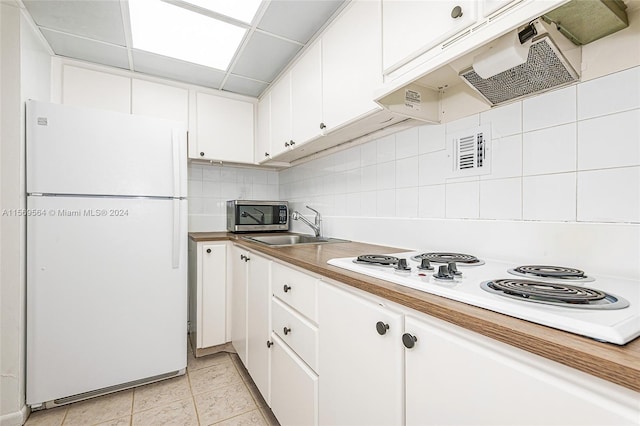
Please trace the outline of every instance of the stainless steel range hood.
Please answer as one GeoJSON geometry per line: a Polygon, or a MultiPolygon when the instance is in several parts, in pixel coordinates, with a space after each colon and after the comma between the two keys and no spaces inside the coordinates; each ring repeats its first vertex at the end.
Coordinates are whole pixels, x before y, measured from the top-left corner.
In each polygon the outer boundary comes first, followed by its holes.
{"type": "Polygon", "coordinates": [[[521,43],[516,32],[509,33],[493,42],[487,51],[474,57],[472,66],[459,73],[460,77],[492,106],[511,101],[573,83],[579,79],[580,59],[580,49],[553,28],[540,21],[534,24],[537,34],[532,40],[521,43]]]}

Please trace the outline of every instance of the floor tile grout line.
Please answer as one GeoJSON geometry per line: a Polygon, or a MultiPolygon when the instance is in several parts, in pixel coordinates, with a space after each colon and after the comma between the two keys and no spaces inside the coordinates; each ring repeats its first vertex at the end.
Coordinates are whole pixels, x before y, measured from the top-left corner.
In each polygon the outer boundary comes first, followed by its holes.
{"type": "MultiPolygon", "coordinates": [[[[189,388],[189,391],[191,398],[192,403],[196,414],[196,418],[198,425],[201,425],[199,412],[198,407],[196,403],[195,398],[191,384],[191,378],[188,373],[189,373],[188,366],[187,367],[187,371],[186,369],[185,375],[187,375],[187,379],[189,388]]],[[[195,355],[193,355],[194,357],[195,359],[195,355]]]]}

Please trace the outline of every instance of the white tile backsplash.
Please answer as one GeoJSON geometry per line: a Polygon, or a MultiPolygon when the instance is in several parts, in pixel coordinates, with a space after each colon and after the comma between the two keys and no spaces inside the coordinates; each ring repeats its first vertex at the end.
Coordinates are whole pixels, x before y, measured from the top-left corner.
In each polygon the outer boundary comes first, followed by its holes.
{"type": "Polygon", "coordinates": [[[491,174],[481,176],[481,180],[487,180],[514,177],[518,177],[522,175],[522,134],[511,135],[513,136],[494,138],[491,142],[491,174]]]}
{"type": "Polygon", "coordinates": [[[446,184],[446,202],[445,206],[447,218],[461,219],[470,218],[479,218],[479,180],[469,182],[446,184]]]}
{"type": "Polygon", "coordinates": [[[518,134],[522,132],[522,102],[516,102],[507,105],[491,109],[480,114],[480,124],[485,124],[490,123],[491,127],[492,137],[495,138],[518,134]]]}
{"type": "Polygon", "coordinates": [[[543,128],[555,126],[576,121],[576,85],[550,92],[534,97],[522,100],[523,124],[523,131],[527,132],[543,128]]]}
{"type": "Polygon", "coordinates": [[[418,212],[418,216],[422,218],[445,218],[446,186],[444,185],[420,186],[418,192],[419,199],[418,212]]]}
{"type": "Polygon", "coordinates": [[[452,168],[452,164],[446,151],[439,151],[425,154],[419,156],[419,186],[439,184],[444,184],[446,178],[451,172],[452,168]]]}
{"type": "Polygon", "coordinates": [[[555,174],[524,177],[522,188],[523,220],[529,220],[558,221],[572,222],[576,222],[576,173],[565,173],[561,174],[555,174]]]}
{"type": "Polygon", "coordinates": [[[419,154],[423,154],[438,151],[445,149],[445,145],[446,125],[442,124],[433,125],[429,124],[418,127],[419,133],[419,154]]]}
{"type": "Polygon", "coordinates": [[[397,162],[393,161],[382,163],[377,165],[377,189],[380,190],[395,189],[396,185],[396,163],[397,162]]]}
{"type": "Polygon", "coordinates": [[[494,219],[517,220],[522,219],[522,178],[518,177],[517,178],[499,179],[480,182],[480,218],[485,219],[494,219]]]}
{"type": "Polygon", "coordinates": [[[400,159],[417,156],[419,153],[419,144],[420,140],[419,135],[419,127],[416,127],[396,133],[396,159],[400,159]]]}
{"type": "Polygon", "coordinates": [[[418,186],[419,170],[419,159],[416,155],[412,157],[400,159],[396,161],[396,188],[402,188],[418,186]]]}
{"type": "Polygon", "coordinates": [[[630,69],[611,74],[598,79],[592,80],[579,85],[577,91],[578,119],[580,120],[604,115],[628,110],[640,108],[640,67],[636,67],[630,69]]]}
{"type": "Polygon", "coordinates": [[[418,217],[419,197],[418,186],[399,189],[395,192],[396,200],[396,208],[395,215],[399,217],[414,218],[418,217]]]}
{"type": "Polygon", "coordinates": [[[640,167],[626,167],[622,168],[588,171],[578,172],[577,215],[577,220],[587,222],[625,222],[640,223],[640,203],[638,195],[640,191],[640,167]]]}
{"type": "Polygon", "coordinates": [[[536,131],[523,133],[523,176],[532,175],[556,173],[572,171],[576,171],[576,123],[569,123],[569,124],[557,126],[536,131]]]}
{"type": "Polygon", "coordinates": [[[377,191],[377,196],[376,209],[378,217],[396,217],[396,193],[395,189],[388,189],[386,190],[381,190],[377,191]]]}
{"type": "Polygon", "coordinates": [[[395,160],[396,150],[396,146],[395,135],[390,135],[380,139],[376,141],[377,147],[377,154],[376,161],[379,165],[379,163],[387,162],[395,160]]]}
{"type": "Polygon", "coordinates": [[[640,165],[640,109],[628,111],[586,120],[578,122],[578,169],[581,170],[640,165]]]}
{"type": "MultiPolygon", "coordinates": [[[[234,199],[278,200],[281,196],[280,192],[289,194],[292,188],[288,185],[278,186],[279,179],[277,171],[273,171],[215,165],[189,164],[188,169],[189,178],[188,183],[189,231],[221,231],[226,230],[226,201],[234,199]]],[[[296,171],[290,170],[283,174],[284,180],[292,179],[296,171]]]]}

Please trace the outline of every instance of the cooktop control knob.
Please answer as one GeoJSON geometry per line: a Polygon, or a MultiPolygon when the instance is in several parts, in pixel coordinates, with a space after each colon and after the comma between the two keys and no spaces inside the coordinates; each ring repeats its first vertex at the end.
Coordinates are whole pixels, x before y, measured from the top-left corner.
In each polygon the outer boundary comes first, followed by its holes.
{"type": "Polygon", "coordinates": [[[455,262],[448,262],[447,266],[449,274],[453,276],[459,276],[463,274],[461,272],[457,270],[457,266],[455,262]]]}
{"type": "Polygon", "coordinates": [[[425,258],[423,258],[421,259],[421,263],[418,267],[418,269],[425,270],[431,270],[435,269],[431,265],[429,260],[425,258]]]}
{"type": "Polygon", "coordinates": [[[452,280],[453,276],[449,271],[448,265],[440,265],[437,273],[432,275],[437,279],[446,280],[452,280]]]}
{"type": "Polygon", "coordinates": [[[399,271],[407,272],[411,270],[411,269],[407,264],[407,260],[404,258],[399,258],[398,261],[397,265],[395,269],[399,271]]]}

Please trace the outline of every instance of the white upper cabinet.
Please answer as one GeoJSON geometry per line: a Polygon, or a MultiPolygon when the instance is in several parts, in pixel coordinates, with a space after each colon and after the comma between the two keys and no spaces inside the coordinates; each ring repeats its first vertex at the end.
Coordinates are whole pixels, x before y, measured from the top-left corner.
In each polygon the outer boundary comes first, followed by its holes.
{"type": "Polygon", "coordinates": [[[315,138],[321,134],[323,94],[322,89],[322,57],[321,42],[317,42],[307,50],[304,56],[296,64],[291,71],[291,103],[292,137],[294,145],[303,143],[315,138]]]}
{"type": "Polygon", "coordinates": [[[68,65],[63,65],[62,88],[62,104],[115,111],[127,114],[131,113],[131,79],[127,77],[112,74],[68,65]]]}
{"type": "Polygon", "coordinates": [[[514,2],[516,0],[482,0],[482,13],[483,17],[487,17],[507,5],[514,2]]]}
{"type": "Polygon", "coordinates": [[[381,0],[352,2],[348,9],[341,15],[322,37],[322,57],[323,121],[327,132],[370,111],[379,109],[378,105],[373,101],[375,89],[382,85],[381,16],[381,0]]]}
{"type": "Polygon", "coordinates": [[[249,102],[211,95],[204,93],[196,93],[196,100],[196,147],[194,158],[241,163],[254,163],[254,104],[249,102]]]}
{"type": "Polygon", "coordinates": [[[382,0],[383,46],[383,66],[385,73],[390,72],[422,53],[477,22],[477,2],[473,0],[410,1],[404,0],[382,0]]]}
{"type": "Polygon", "coordinates": [[[189,113],[188,109],[189,105],[189,95],[188,90],[181,88],[151,82],[133,78],[131,86],[131,110],[132,114],[146,115],[171,120],[179,121],[188,124],[189,113]]]}
{"type": "Polygon", "coordinates": [[[270,93],[271,99],[271,156],[274,157],[283,152],[289,148],[292,137],[291,104],[291,74],[287,73],[283,78],[279,80],[270,93]]]}
{"type": "Polygon", "coordinates": [[[271,94],[269,93],[260,100],[257,107],[257,125],[256,132],[255,155],[255,162],[258,163],[264,162],[270,158],[271,144],[271,94]]]}

